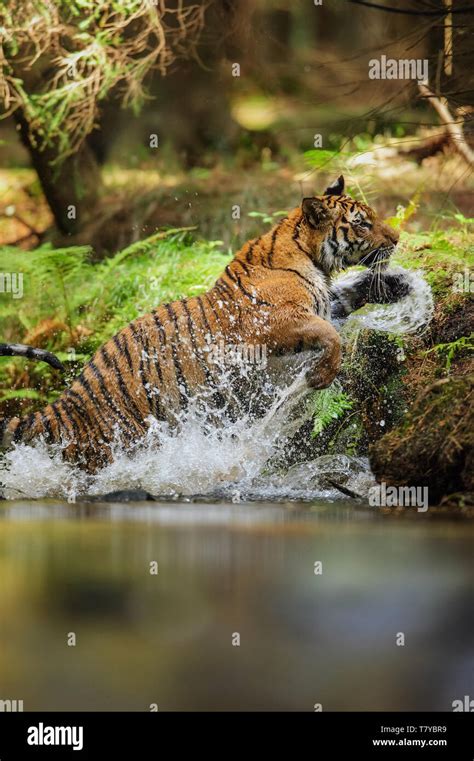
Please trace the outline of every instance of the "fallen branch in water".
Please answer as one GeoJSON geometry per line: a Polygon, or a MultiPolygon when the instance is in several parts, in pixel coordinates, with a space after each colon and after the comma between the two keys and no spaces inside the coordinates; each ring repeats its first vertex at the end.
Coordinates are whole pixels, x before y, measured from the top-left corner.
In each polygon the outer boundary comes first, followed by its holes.
{"type": "Polygon", "coordinates": [[[358,494],[355,492],[331,479],[327,478],[326,481],[332,486],[341,492],[341,493],[354,499],[361,499],[362,495],[358,494]]]}

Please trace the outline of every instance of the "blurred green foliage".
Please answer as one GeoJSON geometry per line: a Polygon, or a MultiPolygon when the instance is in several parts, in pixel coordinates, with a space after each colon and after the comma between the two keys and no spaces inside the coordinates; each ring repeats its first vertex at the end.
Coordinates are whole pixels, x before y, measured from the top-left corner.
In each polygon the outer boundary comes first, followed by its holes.
{"type": "MultiPolygon", "coordinates": [[[[90,261],[90,247],[54,248],[46,244],[31,253],[11,247],[0,248],[0,272],[19,272],[23,274],[24,294],[22,299],[14,299],[7,293],[0,295],[0,319],[2,326],[2,341],[19,342],[44,321],[53,321],[63,326],[49,333],[41,345],[55,352],[62,361],[69,363],[71,347],[75,350],[73,367],[86,362],[98,347],[133,319],[164,302],[196,294],[209,288],[228,262],[229,256],[222,252],[220,241],[195,240],[189,231],[170,230],[159,232],[143,241],[135,243],[100,263],[90,261]]],[[[43,363],[36,364],[32,372],[39,385],[38,395],[25,394],[23,389],[10,390],[9,371],[13,365],[24,366],[24,360],[1,358],[0,366],[1,399],[24,398],[46,401],[57,376],[43,363]]]]}

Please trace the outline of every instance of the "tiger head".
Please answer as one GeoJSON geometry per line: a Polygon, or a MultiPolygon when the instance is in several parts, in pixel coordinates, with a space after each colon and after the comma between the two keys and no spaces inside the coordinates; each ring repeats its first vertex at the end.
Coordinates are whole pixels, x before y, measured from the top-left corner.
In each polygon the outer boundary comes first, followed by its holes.
{"type": "Polygon", "coordinates": [[[335,183],[328,187],[322,196],[304,198],[301,205],[302,218],[299,227],[299,239],[316,263],[329,275],[334,271],[356,265],[363,265],[373,268],[383,268],[387,266],[388,261],[396,246],[399,238],[398,232],[378,218],[374,210],[365,204],[344,194],[345,180],[341,175],[335,183]]]}

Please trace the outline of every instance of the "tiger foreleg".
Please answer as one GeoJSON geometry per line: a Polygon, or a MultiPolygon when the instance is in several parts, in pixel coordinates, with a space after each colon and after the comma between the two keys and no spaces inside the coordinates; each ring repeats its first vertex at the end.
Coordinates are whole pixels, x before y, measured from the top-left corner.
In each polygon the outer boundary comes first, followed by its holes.
{"type": "Polygon", "coordinates": [[[289,328],[287,339],[289,350],[319,349],[321,353],[316,357],[308,371],[306,376],[310,386],[315,389],[323,389],[330,385],[339,371],[341,363],[341,339],[336,329],[327,321],[315,315],[307,315],[289,328]]]}

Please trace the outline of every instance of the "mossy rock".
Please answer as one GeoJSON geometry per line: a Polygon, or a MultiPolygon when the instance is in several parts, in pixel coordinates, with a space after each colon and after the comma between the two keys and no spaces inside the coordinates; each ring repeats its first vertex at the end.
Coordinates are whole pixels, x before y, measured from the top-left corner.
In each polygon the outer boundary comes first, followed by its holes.
{"type": "Polygon", "coordinates": [[[436,504],[453,494],[474,492],[474,401],[473,397],[474,375],[466,375],[439,380],[422,391],[416,399],[403,424],[393,429],[370,447],[369,454],[371,467],[378,481],[389,485],[428,486],[430,504],[436,504]]]}
{"type": "Polygon", "coordinates": [[[346,350],[341,379],[344,390],[353,403],[353,408],[357,409],[362,423],[363,433],[362,439],[366,445],[375,441],[400,421],[406,406],[402,386],[402,375],[405,369],[402,363],[403,347],[399,338],[380,331],[362,329],[354,332],[350,337],[346,350]]]}

